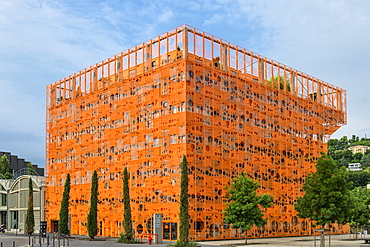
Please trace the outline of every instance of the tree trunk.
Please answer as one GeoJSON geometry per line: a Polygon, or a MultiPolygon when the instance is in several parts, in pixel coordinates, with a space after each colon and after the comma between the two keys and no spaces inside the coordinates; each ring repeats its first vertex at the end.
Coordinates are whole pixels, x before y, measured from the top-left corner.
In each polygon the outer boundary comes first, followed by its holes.
{"type": "Polygon", "coordinates": [[[245,231],[246,239],[245,238],[245,243],[247,246],[248,235],[247,231],[245,231]]]}
{"type": "Polygon", "coordinates": [[[325,247],[325,231],[324,226],[322,229],[320,241],[320,247],[325,247]]]}
{"type": "Polygon", "coordinates": [[[358,225],[356,225],[356,238],[354,239],[358,240],[358,236],[359,230],[358,229],[358,225]]]}

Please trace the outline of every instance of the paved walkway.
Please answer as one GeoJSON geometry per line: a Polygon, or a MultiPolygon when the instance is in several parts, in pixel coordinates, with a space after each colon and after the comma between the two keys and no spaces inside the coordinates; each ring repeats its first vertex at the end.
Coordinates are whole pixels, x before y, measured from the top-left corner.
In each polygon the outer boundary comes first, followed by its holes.
{"type": "MultiPolygon", "coordinates": [[[[231,240],[207,241],[197,242],[198,246],[205,247],[223,246],[236,247],[264,247],[262,246],[271,247],[314,247],[315,245],[313,236],[306,236],[304,237],[290,237],[272,238],[250,239],[248,241],[248,245],[244,245],[244,240],[231,240]]],[[[87,237],[79,236],[73,236],[69,242],[65,241],[65,246],[78,247],[108,247],[112,246],[133,247],[148,247],[148,243],[142,244],[125,244],[117,243],[117,238],[99,238],[95,241],[88,241],[87,237]]],[[[0,247],[13,247],[28,246],[29,237],[23,236],[16,236],[13,234],[0,234],[0,247]]],[[[331,247],[352,247],[350,246],[358,247],[362,244],[364,244],[364,240],[358,240],[352,239],[354,235],[331,235],[331,247]]],[[[38,243],[38,238],[36,238],[37,246],[35,243],[34,247],[53,247],[64,246],[61,240],[58,246],[58,241],[52,242],[51,240],[48,246],[46,240],[40,246],[38,243]]],[[[165,247],[167,244],[175,242],[164,242],[166,243],[155,245],[149,245],[152,246],[165,247]]],[[[326,246],[329,247],[329,241],[327,236],[326,239],[326,246]]],[[[317,239],[317,247],[319,246],[318,237],[317,239]]]]}

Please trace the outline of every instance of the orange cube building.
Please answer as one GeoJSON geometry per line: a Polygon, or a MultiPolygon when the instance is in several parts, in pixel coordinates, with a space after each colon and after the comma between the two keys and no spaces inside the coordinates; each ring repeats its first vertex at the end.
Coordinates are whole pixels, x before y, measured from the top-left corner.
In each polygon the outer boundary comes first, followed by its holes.
{"type": "MultiPolygon", "coordinates": [[[[98,223],[100,236],[117,236],[123,232],[123,211],[122,172],[126,166],[130,174],[130,191],[133,222],[135,234],[151,233],[153,228],[153,214],[163,214],[163,238],[173,240],[177,238],[179,215],[180,169],[182,157],[186,155],[189,166],[189,192],[190,238],[194,240],[225,239],[244,237],[241,231],[233,229],[224,222],[222,211],[226,206],[225,187],[243,171],[260,183],[259,193],[268,193],[274,196],[274,206],[266,210],[267,225],[261,228],[256,227],[248,232],[250,237],[308,235],[312,234],[310,221],[297,218],[294,206],[297,197],[303,195],[302,186],[307,175],[315,171],[315,163],[321,152],[327,149],[326,142],[332,133],[346,122],[346,95],[344,90],[313,77],[189,26],[184,25],[51,84],[47,88],[47,208],[46,215],[49,231],[56,231],[66,173],[71,173],[70,211],[71,234],[86,235],[92,173],[96,169],[99,175],[99,188],[98,223]]],[[[333,232],[341,233],[345,230],[338,225],[333,232]]]]}

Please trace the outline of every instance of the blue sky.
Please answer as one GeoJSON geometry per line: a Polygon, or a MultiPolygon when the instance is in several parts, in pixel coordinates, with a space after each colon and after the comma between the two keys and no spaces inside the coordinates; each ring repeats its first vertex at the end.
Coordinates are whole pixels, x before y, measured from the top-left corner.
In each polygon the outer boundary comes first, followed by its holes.
{"type": "Polygon", "coordinates": [[[369,95],[370,83],[370,1],[354,0],[274,0],[219,0],[187,1],[95,0],[1,0],[0,10],[0,151],[8,151],[41,166],[45,164],[45,116],[46,86],[56,81],[183,24],[188,24],[223,39],[299,70],[347,90],[348,124],[337,131],[332,137],[336,138],[346,135],[370,136],[370,99],[369,95]]]}

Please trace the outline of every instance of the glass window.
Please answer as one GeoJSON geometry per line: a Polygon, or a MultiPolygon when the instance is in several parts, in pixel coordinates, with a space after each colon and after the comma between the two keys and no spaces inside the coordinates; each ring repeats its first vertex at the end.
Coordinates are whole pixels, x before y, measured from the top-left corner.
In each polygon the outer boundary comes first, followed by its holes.
{"type": "Polygon", "coordinates": [[[190,32],[188,32],[188,52],[192,54],[194,54],[194,34],[190,32]]]}
{"type": "Polygon", "coordinates": [[[168,38],[169,40],[169,52],[174,51],[176,48],[176,42],[175,37],[177,36],[173,35],[168,38]]]}
{"type": "Polygon", "coordinates": [[[152,58],[154,58],[158,57],[158,42],[156,42],[152,44],[152,58]]]}
{"type": "Polygon", "coordinates": [[[202,57],[203,57],[203,40],[202,36],[196,35],[196,55],[202,57]]]}
{"type": "Polygon", "coordinates": [[[177,36],[177,48],[178,50],[182,50],[183,46],[182,40],[183,38],[183,33],[182,31],[178,33],[177,36]]]}
{"type": "Polygon", "coordinates": [[[212,44],[211,40],[207,39],[204,40],[205,44],[205,58],[211,60],[212,58],[212,44]]]}
{"type": "Polygon", "coordinates": [[[134,52],[130,54],[130,68],[136,66],[136,52],[134,52]]]}
{"type": "Polygon", "coordinates": [[[142,49],[139,49],[137,52],[137,64],[141,64],[142,62],[143,53],[142,49]]]}
{"type": "Polygon", "coordinates": [[[162,55],[166,53],[167,53],[167,39],[164,39],[160,41],[160,55],[162,55]]]}

